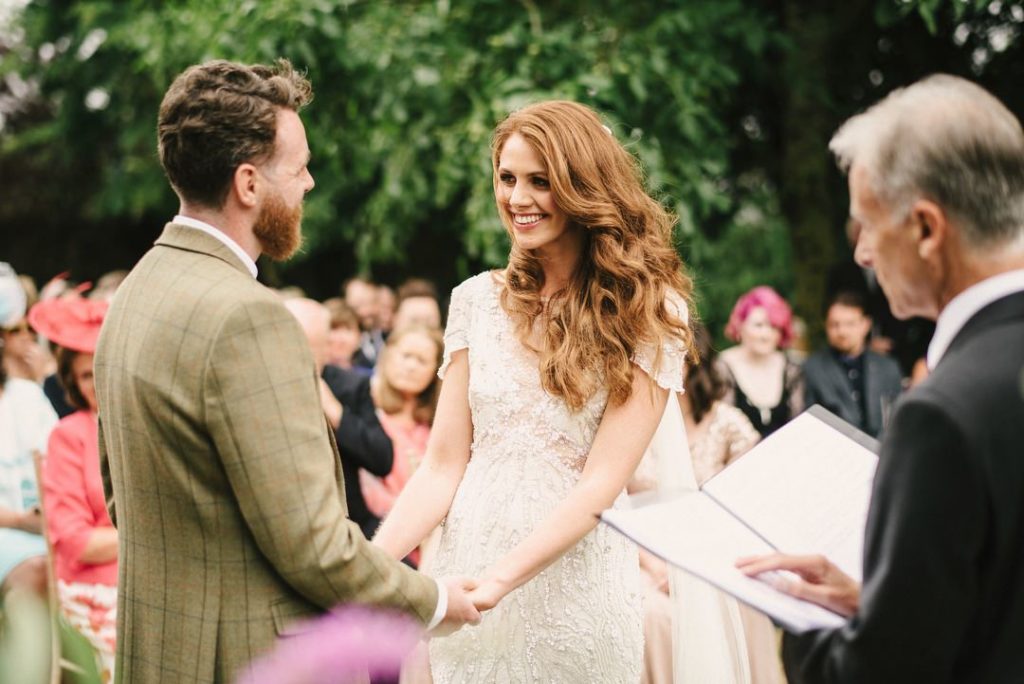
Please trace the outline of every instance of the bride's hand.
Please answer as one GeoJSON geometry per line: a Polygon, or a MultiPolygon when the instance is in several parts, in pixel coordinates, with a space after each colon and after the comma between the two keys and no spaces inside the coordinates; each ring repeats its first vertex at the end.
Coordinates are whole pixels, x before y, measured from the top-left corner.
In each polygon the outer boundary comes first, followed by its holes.
{"type": "Polygon", "coordinates": [[[504,596],[505,592],[499,582],[493,579],[485,579],[472,591],[467,595],[477,609],[482,612],[489,610],[496,606],[504,596]]]}

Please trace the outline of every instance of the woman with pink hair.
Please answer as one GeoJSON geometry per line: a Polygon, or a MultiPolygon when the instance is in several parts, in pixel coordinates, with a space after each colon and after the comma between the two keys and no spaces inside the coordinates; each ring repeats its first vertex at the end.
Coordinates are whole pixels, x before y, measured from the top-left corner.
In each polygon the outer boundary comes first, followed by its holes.
{"type": "Polygon", "coordinates": [[[746,415],[762,437],[775,431],[803,409],[803,382],[800,366],[784,351],[793,340],[793,314],[787,302],[770,286],[758,286],[741,296],[735,304],[725,330],[727,337],[739,343],[722,352],[719,358],[720,370],[729,388],[723,400],[733,404],[746,415]]]}

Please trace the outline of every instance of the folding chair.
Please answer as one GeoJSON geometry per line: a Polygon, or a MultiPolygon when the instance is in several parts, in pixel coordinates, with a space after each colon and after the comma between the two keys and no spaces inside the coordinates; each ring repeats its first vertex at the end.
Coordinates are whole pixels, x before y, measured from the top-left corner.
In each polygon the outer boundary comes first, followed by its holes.
{"type": "Polygon", "coordinates": [[[87,640],[62,619],[54,565],[54,556],[46,522],[46,511],[42,496],[44,455],[38,452],[32,452],[37,484],[40,492],[39,508],[41,513],[42,533],[46,545],[47,585],[47,593],[50,621],[51,660],[50,671],[50,684],[59,684],[63,681],[77,682],[83,684],[102,681],[95,663],[96,655],[94,650],[87,640]],[[65,651],[75,652],[76,656],[75,661],[64,657],[65,651]]]}

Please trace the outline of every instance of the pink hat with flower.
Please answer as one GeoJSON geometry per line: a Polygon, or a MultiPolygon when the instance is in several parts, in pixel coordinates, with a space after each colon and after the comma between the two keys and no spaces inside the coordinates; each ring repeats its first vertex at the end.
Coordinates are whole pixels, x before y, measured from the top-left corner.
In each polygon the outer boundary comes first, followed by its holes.
{"type": "Polygon", "coordinates": [[[33,328],[47,339],[62,347],[84,353],[94,353],[102,324],[109,306],[108,301],[80,299],[50,299],[38,303],[31,308],[28,315],[28,321],[33,328]]]}

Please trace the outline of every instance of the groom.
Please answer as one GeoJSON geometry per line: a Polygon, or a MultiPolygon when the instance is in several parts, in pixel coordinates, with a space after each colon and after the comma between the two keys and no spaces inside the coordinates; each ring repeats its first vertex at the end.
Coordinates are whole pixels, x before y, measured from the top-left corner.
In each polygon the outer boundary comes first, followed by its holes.
{"type": "Polygon", "coordinates": [[[298,110],[312,98],[310,84],[284,60],[273,66],[249,66],[219,61],[192,67],[178,77],[165,95],[158,120],[159,154],[165,172],[180,200],[180,211],[124,283],[110,309],[95,357],[96,390],[100,408],[100,457],[109,509],[120,535],[117,678],[129,683],[232,681],[246,664],[290,631],[292,622],[349,601],[409,612],[428,626],[451,630],[481,618],[466,596],[467,582],[438,583],[397,562],[366,541],[357,525],[348,520],[338,452],[321,409],[316,368],[302,331],[274,293],[256,282],[256,260],[261,253],[275,259],[287,259],[299,247],[303,196],[315,185],[307,167],[310,154],[298,110]]]}
{"type": "Polygon", "coordinates": [[[893,93],[875,107],[845,123],[830,144],[849,176],[852,217],[862,228],[855,255],[860,265],[874,269],[897,317],[924,316],[938,319],[927,359],[932,375],[899,404],[884,437],[866,529],[863,590],[824,558],[776,556],[739,562],[751,576],[772,569],[789,569],[801,577],[789,583],[789,592],[851,617],[843,628],[786,638],[784,651],[790,682],[1024,682],[1024,220],[1024,136],[1019,121],[991,95],[974,84],[949,76],[935,76],[893,93]]]}

